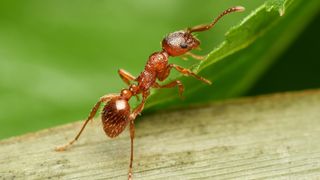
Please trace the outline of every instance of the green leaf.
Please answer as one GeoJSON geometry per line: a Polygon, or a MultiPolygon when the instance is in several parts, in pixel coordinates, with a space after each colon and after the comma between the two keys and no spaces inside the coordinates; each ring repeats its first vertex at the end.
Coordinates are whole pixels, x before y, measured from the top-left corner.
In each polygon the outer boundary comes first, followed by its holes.
{"type": "Polygon", "coordinates": [[[156,91],[149,99],[145,110],[152,110],[160,108],[172,106],[176,107],[189,106],[190,104],[201,103],[233,97],[241,95],[251,88],[254,83],[266,70],[299,34],[313,17],[319,10],[320,1],[286,0],[268,0],[249,15],[238,25],[233,27],[226,34],[225,41],[223,42],[208,55],[207,59],[198,65],[194,71],[200,75],[212,81],[213,85],[209,86],[195,80],[191,77],[179,77],[186,86],[185,101],[179,100],[177,89],[161,90],[156,91]]]}
{"type": "MultiPolygon", "coordinates": [[[[228,34],[225,43],[216,46],[224,40],[223,33],[265,1],[257,1],[239,0],[236,5],[233,1],[217,0],[188,1],[182,0],[159,0],[155,1],[145,0],[101,1],[69,1],[31,0],[24,3],[13,1],[0,1],[0,139],[3,138],[86,118],[88,112],[101,95],[112,93],[117,93],[123,88],[127,87],[120,79],[116,72],[121,67],[137,77],[142,70],[149,55],[153,52],[160,50],[159,42],[166,33],[208,21],[212,16],[225,8],[237,5],[246,6],[246,13],[233,14],[225,18],[211,31],[199,34],[199,39],[203,41],[202,48],[207,52],[216,47],[206,62],[198,66],[200,75],[207,77],[215,83],[210,87],[189,77],[181,78],[186,86],[185,101],[179,100],[176,89],[158,91],[147,102],[147,110],[169,106],[179,106],[226,98],[242,94],[249,88],[272,62],[277,55],[283,51],[286,47],[308,23],[319,8],[319,4],[316,0],[303,2],[299,0],[289,1],[268,1],[264,6],[257,9],[256,13],[264,8],[263,12],[258,12],[267,15],[261,19],[253,13],[253,19],[258,19],[251,28],[250,23],[240,29],[228,34]],[[259,25],[264,32],[256,37],[252,36],[254,30],[260,31],[259,25]],[[261,47],[265,52],[254,52],[253,47],[261,47]],[[277,44],[271,43],[265,40],[277,39],[277,44]],[[283,16],[279,18],[279,11],[286,12],[283,16]],[[270,46],[277,50],[271,53],[270,46]],[[275,29],[272,34],[269,29],[275,29]]],[[[170,59],[170,61],[186,67],[198,61],[183,62],[179,59],[170,59]]],[[[175,72],[169,77],[175,77],[175,72]]]]}
{"type": "MultiPolygon", "coordinates": [[[[12,1],[0,1],[0,139],[3,138],[86,118],[94,103],[104,94],[117,93],[123,88],[127,87],[118,76],[117,69],[122,68],[137,76],[142,70],[149,55],[153,52],[161,50],[159,42],[165,34],[175,30],[206,21],[210,14],[218,14],[218,11],[236,4],[222,0],[205,0],[199,1],[171,0],[160,0],[154,1],[142,0],[102,1],[69,1],[31,0],[24,3],[14,0],[12,1]]],[[[211,44],[222,41],[224,37],[221,33],[226,31],[235,20],[239,20],[246,14],[241,14],[237,16],[230,16],[212,31],[199,35],[216,35],[215,41],[207,41],[202,44],[203,49],[210,49],[211,44]]],[[[244,5],[249,9],[259,6],[259,2],[254,1],[240,0],[239,4],[244,5]]]]}

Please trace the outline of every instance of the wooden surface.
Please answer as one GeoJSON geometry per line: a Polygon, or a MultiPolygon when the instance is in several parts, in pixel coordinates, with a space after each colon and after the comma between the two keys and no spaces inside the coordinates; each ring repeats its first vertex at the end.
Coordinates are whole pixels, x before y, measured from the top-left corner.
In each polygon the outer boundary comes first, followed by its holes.
{"type": "MultiPolygon", "coordinates": [[[[136,126],[134,173],[135,179],[258,179],[320,179],[320,90],[302,92],[282,94],[236,100],[213,104],[207,107],[201,107],[146,116],[140,119],[136,126]]],[[[53,152],[54,147],[62,144],[73,137],[80,128],[80,123],[71,124],[34,133],[6,140],[0,142],[0,179],[126,179],[128,170],[130,143],[127,131],[115,139],[109,139],[105,136],[99,121],[94,121],[86,130],[78,143],[66,152],[53,152]]]]}

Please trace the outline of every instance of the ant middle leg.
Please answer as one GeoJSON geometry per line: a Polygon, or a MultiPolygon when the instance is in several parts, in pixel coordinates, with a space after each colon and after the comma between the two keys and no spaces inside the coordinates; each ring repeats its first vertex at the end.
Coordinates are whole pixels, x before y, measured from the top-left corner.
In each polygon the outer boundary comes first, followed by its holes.
{"type": "Polygon", "coordinates": [[[57,151],[64,151],[76,141],[77,141],[85,128],[89,121],[93,119],[97,112],[102,102],[106,102],[115,97],[119,95],[112,94],[110,95],[106,95],[101,97],[100,99],[95,105],[92,109],[88,117],[82,126],[80,130],[73,140],[72,140],[66,144],[62,146],[59,146],[54,149],[57,151]]]}
{"type": "Polygon", "coordinates": [[[132,81],[136,80],[136,77],[135,77],[128,72],[122,69],[119,69],[118,72],[119,75],[124,82],[128,85],[130,85],[130,81],[132,81]]]}
{"type": "Polygon", "coordinates": [[[144,91],[146,92],[142,92],[142,100],[140,104],[133,110],[130,116],[130,120],[131,118],[132,120],[136,119],[137,116],[140,115],[144,108],[144,106],[146,102],[146,100],[150,94],[150,92],[148,91],[144,91]]]}
{"type": "Polygon", "coordinates": [[[147,92],[143,92],[143,97],[142,101],[133,111],[130,115],[129,117],[130,123],[130,132],[131,148],[129,169],[128,176],[128,180],[132,180],[133,174],[132,170],[133,164],[133,159],[134,153],[133,155],[134,145],[134,136],[135,134],[134,121],[138,115],[140,115],[144,107],[146,100],[150,93],[148,90],[147,92]]]}
{"type": "Polygon", "coordinates": [[[186,76],[192,76],[197,79],[201,81],[210,85],[211,84],[213,83],[211,81],[204,78],[200,76],[199,76],[191,71],[191,70],[184,68],[175,64],[169,64],[167,68],[167,71],[170,71],[172,67],[173,68],[174,68],[182,74],[186,76]]]}
{"type": "Polygon", "coordinates": [[[129,169],[128,176],[128,180],[132,180],[133,175],[132,171],[133,161],[133,151],[134,145],[133,147],[134,143],[135,130],[134,125],[134,120],[130,120],[130,138],[131,144],[130,159],[129,169]]]}
{"type": "Polygon", "coordinates": [[[156,82],[155,83],[153,87],[156,88],[171,88],[177,86],[178,86],[179,92],[180,99],[181,98],[183,98],[184,87],[182,83],[180,82],[182,81],[176,80],[174,81],[173,81],[167,84],[163,85],[161,85],[156,82]]]}

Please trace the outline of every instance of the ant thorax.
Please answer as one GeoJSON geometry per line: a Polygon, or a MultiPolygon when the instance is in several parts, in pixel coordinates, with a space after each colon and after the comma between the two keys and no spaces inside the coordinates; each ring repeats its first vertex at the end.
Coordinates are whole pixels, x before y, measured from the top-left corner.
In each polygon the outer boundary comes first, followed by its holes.
{"type": "Polygon", "coordinates": [[[153,86],[156,81],[158,75],[162,73],[163,73],[163,71],[167,69],[168,63],[168,58],[169,56],[167,52],[163,51],[159,52],[156,52],[151,55],[150,55],[144,70],[141,73],[137,79],[138,83],[138,87],[140,91],[147,90],[148,90],[153,86]]]}

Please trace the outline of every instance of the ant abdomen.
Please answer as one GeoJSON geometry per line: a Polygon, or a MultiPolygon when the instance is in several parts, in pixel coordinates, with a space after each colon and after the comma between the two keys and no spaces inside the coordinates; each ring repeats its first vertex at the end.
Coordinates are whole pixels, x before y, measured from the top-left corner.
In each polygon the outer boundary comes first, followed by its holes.
{"type": "Polygon", "coordinates": [[[104,107],[101,116],[102,121],[103,125],[103,128],[107,136],[111,138],[117,137],[126,127],[129,121],[130,111],[130,106],[127,100],[123,98],[122,99],[121,95],[110,100],[104,107]]]}

